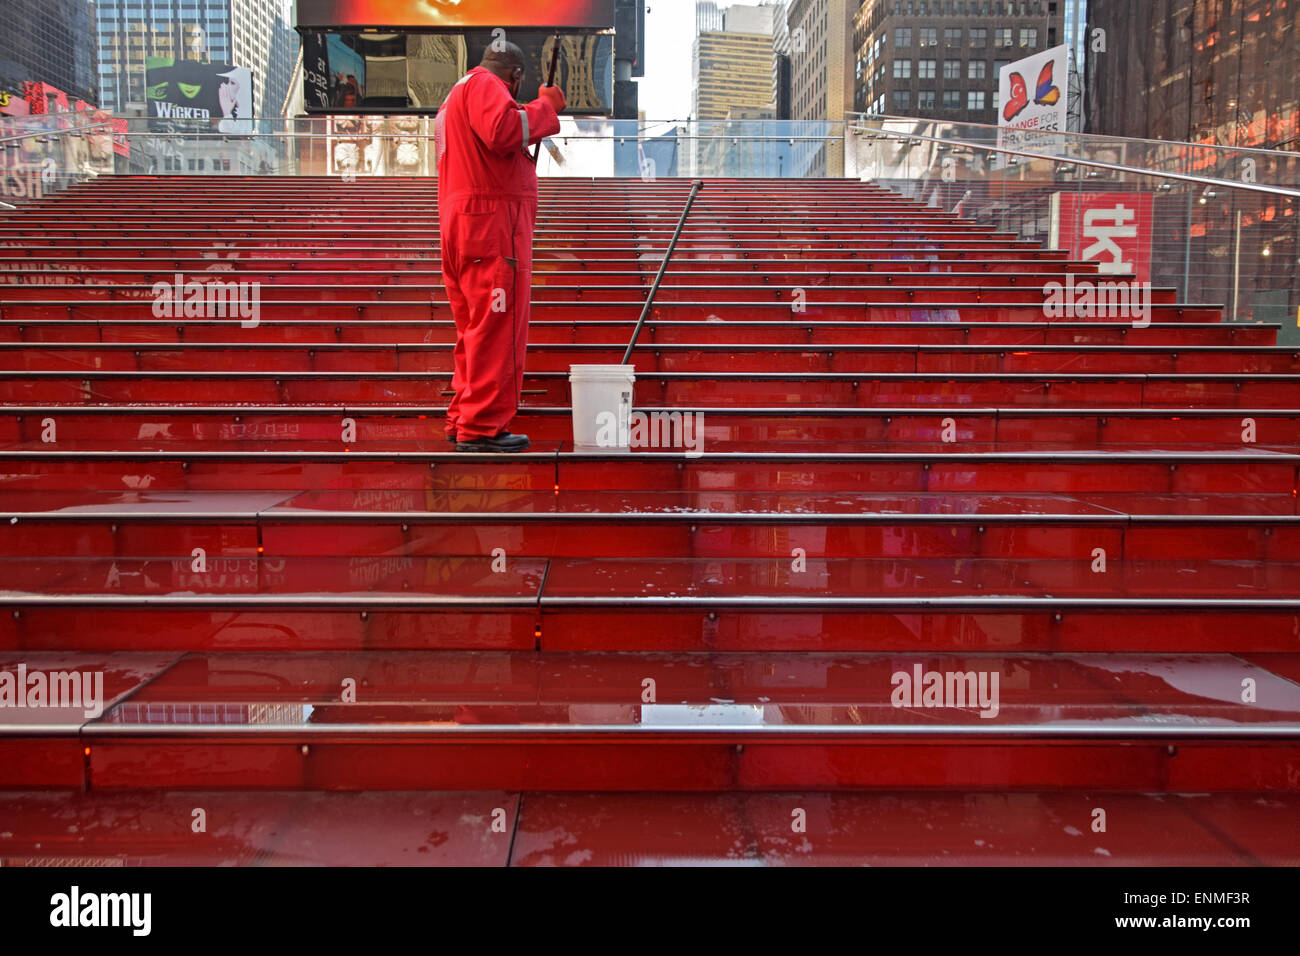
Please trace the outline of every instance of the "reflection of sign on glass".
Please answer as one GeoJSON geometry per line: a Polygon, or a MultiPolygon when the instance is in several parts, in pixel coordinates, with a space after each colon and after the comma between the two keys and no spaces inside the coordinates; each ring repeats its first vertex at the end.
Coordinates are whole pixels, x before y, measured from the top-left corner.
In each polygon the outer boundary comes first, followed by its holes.
{"type": "Polygon", "coordinates": [[[518,26],[607,29],[614,25],[614,0],[530,0],[526,5],[514,0],[297,0],[297,25],[315,27],[412,27],[435,28],[518,26]]]}
{"type": "MultiPolygon", "coordinates": [[[[609,35],[588,35],[570,34],[561,36],[556,72],[556,83],[565,91],[567,115],[612,114],[613,92],[613,37],[609,35]]],[[[545,80],[555,39],[553,34],[542,31],[512,31],[509,38],[523,49],[527,65],[526,72],[518,94],[519,101],[527,102],[537,97],[539,87],[545,80]]],[[[484,50],[492,40],[492,33],[484,31],[468,31],[466,38],[471,65],[477,64],[484,50]]]]}
{"type": "Polygon", "coordinates": [[[327,108],[331,105],[329,96],[330,76],[325,34],[309,32],[303,34],[303,53],[304,95],[307,107],[327,108]]]}
{"type": "Polygon", "coordinates": [[[377,116],[336,116],[329,119],[328,172],[333,175],[342,175],[350,181],[361,175],[432,175],[433,167],[429,159],[430,117],[405,115],[389,117],[377,116]]]}
{"type": "Polygon", "coordinates": [[[1066,250],[1076,259],[1099,262],[1099,273],[1108,274],[1135,275],[1139,282],[1151,281],[1152,196],[1151,192],[1113,193],[1080,193],[1060,192],[1052,195],[1049,245],[1066,250]]]}
{"type": "Polygon", "coordinates": [[[221,132],[250,134],[253,130],[253,94],[251,70],[222,63],[208,63],[191,60],[176,61],[170,58],[148,57],[146,61],[146,97],[153,130],[165,130],[194,121],[208,121],[221,132]]]}
{"type": "MultiPolygon", "coordinates": [[[[304,32],[304,103],[307,111],[379,113],[389,110],[437,110],[454,84],[475,64],[493,40],[493,33],[485,29],[443,33],[371,34],[349,32],[322,34],[304,32]]],[[[568,115],[609,115],[613,102],[613,37],[608,34],[567,34],[561,35],[556,78],[565,91],[568,115]]],[[[527,70],[517,98],[525,102],[536,98],[539,85],[545,78],[555,40],[553,33],[535,30],[511,30],[508,37],[523,49],[527,70]]]]}
{"type": "Polygon", "coordinates": [[[366,60],[362,55],[346,43],[344,37],[337,34],[329,34],[327,42],[327,57],[330,106],[356,109],[361,106],[365,96],[366,72],[366,60]]]}

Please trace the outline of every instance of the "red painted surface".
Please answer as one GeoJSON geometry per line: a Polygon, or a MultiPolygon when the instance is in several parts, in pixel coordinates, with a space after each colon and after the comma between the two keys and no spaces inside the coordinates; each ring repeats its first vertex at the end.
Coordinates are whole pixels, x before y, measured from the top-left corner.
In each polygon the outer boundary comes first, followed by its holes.
{"type": "Polygon", "coordinates": [[[1295,861],[1293,793],[1300,787],[1300,591],[1296,361],[1266,326],[1225,326],[1217,309],[1153,289],[1150,326],[1099,317],[1047,320],[1046,284],[1097,278],[1096,266],[855,182],[716,181],[702,191],[634,355],[638,409],[704,413],[702,455],[655,448],[595,457],[570,451],[568,365],[618,361],[672,230],[662,210],[681,206],[688,182],[543,182],[523,404],[510,428],[533,436],[531,454],[468,459],[442,441],[453,338],[431,181],[183,180],[187,204],[161,200],[157,179],[82,183],[0,225],[0,668],[79,658],[106,671],[116,702],[102,718],[22,731],[0,707],[0,859],[82,856],[134,863],[1012,863],[1245,864],[1295,861]],[[180,273],[261,283],[259,323],[154,316],[151,287],[180,273]],[[1000,674],[1000,713],[890,706],[891,675],[914,665],[1000,674]],[[193,838],[186,815],[200,796],[215,822],[206,841],[193,838]],[[125,654],[145,652],[160,663],[133,671],[125,654]],[[1110,815],[1106,834],[1090,828],[1096,806],[1110,815]]]}

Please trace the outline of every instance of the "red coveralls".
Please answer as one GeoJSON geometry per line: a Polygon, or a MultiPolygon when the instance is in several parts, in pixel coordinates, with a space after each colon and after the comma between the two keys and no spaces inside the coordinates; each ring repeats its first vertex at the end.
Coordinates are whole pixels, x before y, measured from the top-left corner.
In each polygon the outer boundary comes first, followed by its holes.
{"type": "Polygon", "coordinates": [[[555,109],[542,98],[523,106],[515,102],[506,83],[483,67],[476,67],[458,82],[437,114],[435,124],[442,273],[458,335],[454,353],[453,392],[444,428],[461,441],[500,434],[516,413],[522,387],[529,318],[533,228],[537,206],[537,173],[527,153],[528,146],[561,130],[555,109]]]}

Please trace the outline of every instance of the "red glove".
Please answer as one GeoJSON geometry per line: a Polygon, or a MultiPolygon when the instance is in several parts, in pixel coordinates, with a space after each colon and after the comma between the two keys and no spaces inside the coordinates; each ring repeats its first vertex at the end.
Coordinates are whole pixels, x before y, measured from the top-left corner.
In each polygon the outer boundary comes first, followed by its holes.
{"type": "Polygon", "coordinates": [[[552,85],[544,85],[539,88],[538,94],[538,98],[546,100],[554,109],[557,114],[561,113],[564,109],[566,105],[566,100],[563,92],[558,86],[552,85]]]}

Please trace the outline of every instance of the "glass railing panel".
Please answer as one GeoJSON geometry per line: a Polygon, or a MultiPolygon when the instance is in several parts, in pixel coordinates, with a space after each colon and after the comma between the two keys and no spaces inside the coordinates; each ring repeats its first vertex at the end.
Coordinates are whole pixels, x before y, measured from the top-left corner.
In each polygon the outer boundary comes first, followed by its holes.
{"type": "MultiPolygon", "coordinates": [[[[1042,156],[997,146],[995,128],[912,120],[907,133],[895,129],[902,121],[873,119],[850,130],[845,151],[848,174],[884,185],[908,198],[1069,254],[1070,259],[1095,261],[1108,282],[1128,284],[1127,293],[1147,296],[1146,286],[1176,289],[1178,302],[1222,306],[1225,321],[1281,323],[1280,344],[1300,343],[1296,311],[1300,298],[1296,271],[1300,191],[1284,184],[1295,180],[1296,157],[1200,146],[1166,153],[1178,157],[1185,168],[1177,171],[1147,170],[1133,164],[1156,161],[1161,145],[1086,137],[1062,137],[1062,149],[1071,156],[1042,156]],[[1248,158],[1255,162],[1253,179],[1207,178],[1204,173],[1218,172],[1224,178],[1248,158]]],[[[1043,318],[1099,317],[1100,302],[1084,303],[1090,288],[1079,286],[1045,298],[1043,318]]],[[[1112,302],[1108,286],[1106,309],[1120,309],[1112,319],[1145,320],[1140,304],[1112,302]]]]}

